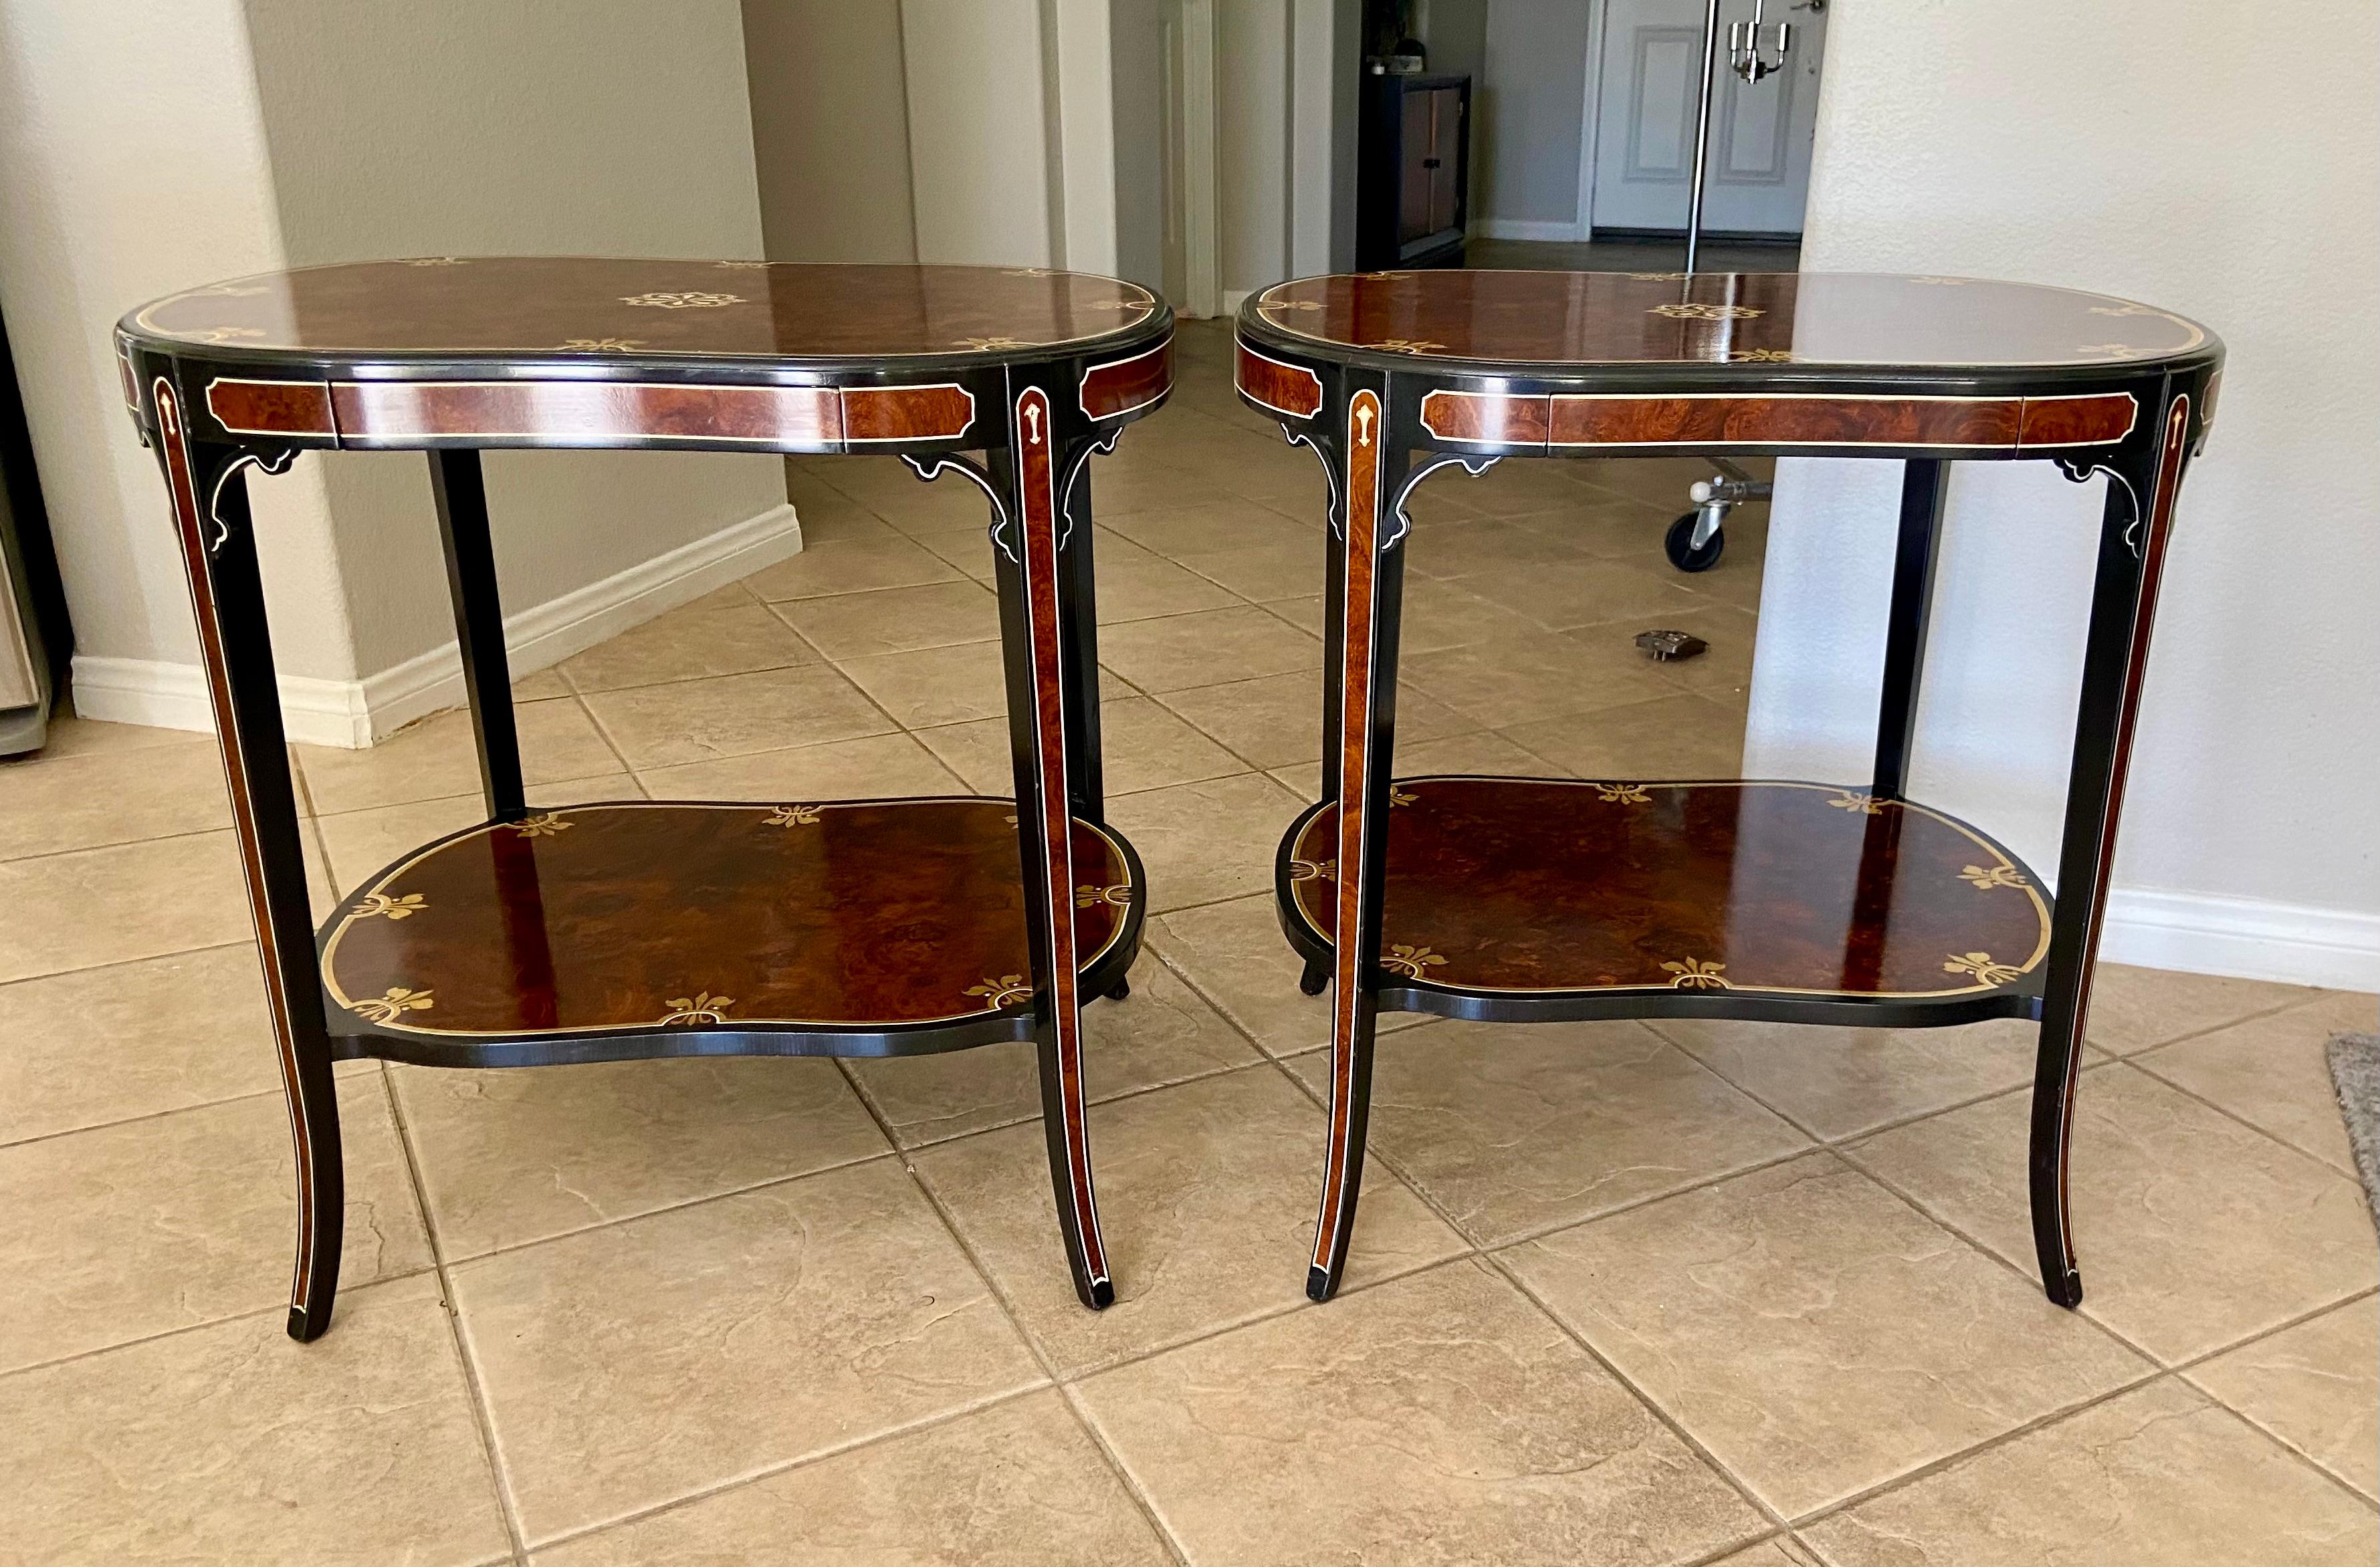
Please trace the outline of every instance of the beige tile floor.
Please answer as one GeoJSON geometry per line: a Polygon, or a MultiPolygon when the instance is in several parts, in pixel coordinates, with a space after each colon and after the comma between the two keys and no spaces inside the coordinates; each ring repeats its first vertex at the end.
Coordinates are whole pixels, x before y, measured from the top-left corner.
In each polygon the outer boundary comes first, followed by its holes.
{"type": "MultiPolygon", "coordinates": [[[[1147,856],[1157,910],[1130,1001],[1091,1010],[1092,1132],[1119,1303],[1097,1317],[1074,1304],[1054,1233],[1027,1046],[910,1061],[647,1063],[494,1074],[347,1067],[348,1262],[334,1330],[306,1348],[281,1334],[290,1216],[287,1143],[213,757],[195,737],[75,722],[43,758],[0,770],[0,1561],[304,1562],[1275,1563],[2366,1564],[2380,1546],[2380,1264],[2318,1060],[2328,1031],[2374,1021],[2371,998],[2120,969],[2105,971],[2080,1112],[2076,1197],[2089,1300],[2078,1315],[2049,1308],[2034,1283],[2022,1183],[2028,1031],[2012,1023],[1914,1032],[1620,1022],[1524,1030],[1390,1018],[1380,1053],[1372,1160],[1346,1293],[1320,1309],[1301,1296],[1320,1146],[1325,1003],[1301,996],[1265,892],[1275,836],[1318,777],[1318,474],[1230,398],[1219,329],[1184,329],[1183,389],[1097,470],[1111,813],[1147,856]]],[[[983,516],[972,491],[847,460],[795,468],[808,552],[520,682],[523,744],[538,800],[1002,790],[1008,776],[983,516]]],[[[1689,464],[1516,464],[1427,491],[1410,575],[1403,768],[1651,776],[1736,765],[1760,572],[1761,519],[1742,515],[1717,573],[1674,577],[1657,552],[1689,464]],[[1627,637],[1656,622],[1699,631],[1712,653],[1674,669],[1645,666],[1627,637]]],[[[477,813],[467,721],[446,716],[364,752],[297,756],[321,895],[477,813]]]]}

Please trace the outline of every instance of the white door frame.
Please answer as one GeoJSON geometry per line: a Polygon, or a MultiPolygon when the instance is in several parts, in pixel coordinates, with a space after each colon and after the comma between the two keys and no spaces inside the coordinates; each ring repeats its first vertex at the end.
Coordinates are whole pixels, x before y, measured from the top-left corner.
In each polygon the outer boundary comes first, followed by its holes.
{"type": "Polygon", "coordinates": [[[1220,314],[1219,191],[1217,169],[1216,0],[1175,0],[1181,27],[1182,90],[1179,97],[1180,127],[1168,127],[1168,135],[1179,133],[1183,151],[1181,189],[1171,194],[1176,202],[1184,247],[1184,299],[1173,302],[1183,316],[1211,317],[1220,314]]]}
{"type": "Polygon", "coordinates": [[[1587,41],[1583,88],[1582,122],[1573,238],[1580,243],[1591,242],[1593,234],[1593,201],[1597,167],[1601,76],[1607,6],[1606,0],[1587,0],[1587,41]]]}

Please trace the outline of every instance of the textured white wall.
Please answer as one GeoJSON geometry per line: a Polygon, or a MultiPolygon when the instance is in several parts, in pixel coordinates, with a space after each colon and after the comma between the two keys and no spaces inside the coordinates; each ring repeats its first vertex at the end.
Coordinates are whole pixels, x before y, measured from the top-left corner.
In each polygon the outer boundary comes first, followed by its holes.
{"type": "MultiPolygon", "coordinates": [[[[157,464],[138,441],[118,390],[111,328],[128,308],[193,283],[281,267],[285,257],[237,0],[0,0],[0,307],[5,307],[81,657],[195,664],[197,652],[187,584],[157,464]]],[[[338,679],[355,672],[319,472],[255,486],[263,561],[284,672],[338,679]]]]}
{"type": "Polygon", "coordinates": [[[899,0],[743,0],[743,19],[761,212],[769,259],[776,260],[911,262],[917,259],[899,0]]]}
{"type": "MultiPolygon", "coordinates": [[[[2108,956],[2380,987],[2379,697],[2372,628],[2380,574],[2380,504],[2368,479],[2380,452],[2380,399],[2370,372],[2380,314],[2380,108],[2367,69],[2380,44],[2380,7],[2289,0],[2252,12],[2194,3],[2146,11],[2110,0],[2016,0],[1998,6],[1852,0],[1833,8],[1803,266],[2004,276],[2137,296],[2205,320],[2229,346],[2217,425],[2180,500],[2124,819],[2108,956]]],[[[1914,790],[2001,835],[2038,867],[2053,867],[2101,489],[2070,486],[2046,466],[1977,464],[1955,470],[1920,729],[1914,790]]],[[[1780,463],[1745,767],[1754,774],[1857,779],[1868,765],[1893,520],[1891,471],[1879,464],[1780,463]]]]}
{"type": "MultiPolygon", "coordinates": [[[[248,0],[249,29],[282,232],[292,266],[397,255],[544,253],[759,258],[762,240],[737,0],[681,0],[663,7],[629,0],[578,0],[564,8],[526,0],[381,0],[372,6],[323,6],[313,0],[248,0]]],[[[782,471],[774,458],[711,453],[492,453],[486,459],[497,561],[508,612],[540,605],[783,503],[782,471]]],[[[368,677],[452,641],[455,633],[421,456],[346,454],[321,463],[332,500],[359,673],[368,677]]]]}

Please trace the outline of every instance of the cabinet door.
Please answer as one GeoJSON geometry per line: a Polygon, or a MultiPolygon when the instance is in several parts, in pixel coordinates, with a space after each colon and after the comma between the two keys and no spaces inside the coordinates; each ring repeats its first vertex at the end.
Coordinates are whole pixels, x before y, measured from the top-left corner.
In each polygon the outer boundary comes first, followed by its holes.
{"type": "Polygon", "coordinates": [[[1440,88],[1428,92],[1431,136],[1427,159],[1429,181],[1428,233],[1440,233],[1457,227],[1459,217],[1460,177],[1462,170],[1462,91],[1457,88],[1440,88]]]}
{"type": "Polygon", "coordinates": [[[1399,189],[1397,235],[1400,244],[1409,243],[1435,232],[1431,221],[1434,199],[1432,158],[1435,138],[1431,114],[1434,93],[1408,90],[1400,95],[1399,189]]]}

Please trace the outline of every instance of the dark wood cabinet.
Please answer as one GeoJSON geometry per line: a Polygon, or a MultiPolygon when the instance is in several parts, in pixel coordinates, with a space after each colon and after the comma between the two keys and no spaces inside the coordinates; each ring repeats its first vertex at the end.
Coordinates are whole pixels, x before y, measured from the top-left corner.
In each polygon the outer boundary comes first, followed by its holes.
{"type": "Polygon", "coordinates": [[[1461,265],[1467,212],[1467,175],[1471,84],[1468,76],[1366,76],[1359,147],[1360,171],[1357,199],[1357,266],[1364,271],[1461,265]]]}

